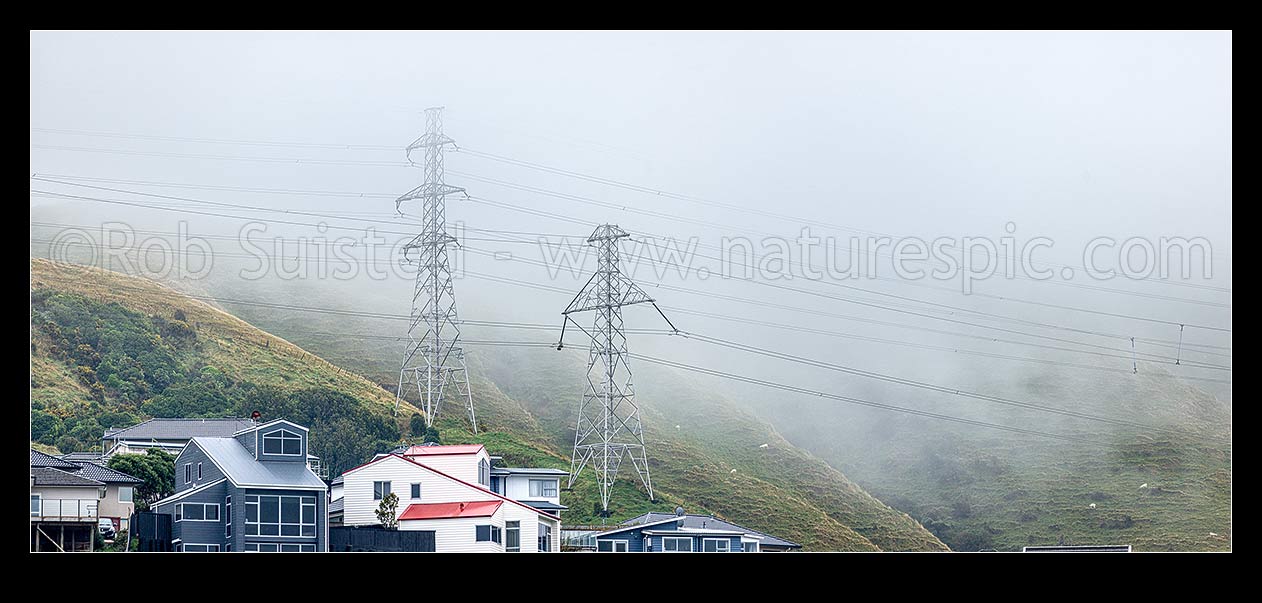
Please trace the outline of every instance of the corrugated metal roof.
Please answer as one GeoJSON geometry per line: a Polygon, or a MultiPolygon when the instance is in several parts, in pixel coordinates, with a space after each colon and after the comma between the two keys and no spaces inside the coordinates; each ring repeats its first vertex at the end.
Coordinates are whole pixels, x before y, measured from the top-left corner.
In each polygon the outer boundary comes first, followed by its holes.
{"type": "Polygon", "coordinates": [[[211,438],[195,437],[192,442],[204,451],[221,470],[238,486],[282,487],[327,490],[325,483],[310,470],[305,463],[294,461],[259,461],[243,446],[234,438],[211,438]]]}
{"type": "Polygon", "coordinates": [[[569,472],[561,469],[543,468],[528,468],[506,467],[493,467],[491,471],[491,475],[569,475],[569,472]]]}
{"type": "Polygon", "coordinates": [[[198,437],[231,437],[235,432],[252,427],[254,423],[249,419],[233,418],[215,418],[195,419],[173,418],[154,418],[133,426],[113,431],[108,431],[101,440],[118,440],[123,439],[144,441],[152,439],[165,440],[180,440],[198,437]]]}
{"type": "Polygon", "coordinates": [[[344,512],[344,508],[345,498],[339,498],[332,501],[328,504],[328,513],[332,514],[335,513],[340,513],[344,512]]]}
{"type": "Polygon", "coordinates": [[[32,468],[37,467],[48,467],[71,470],[76,470],[80,467],[76,464],[30,448],[30,465],[32,468]]]}
{"type": "Polygon", "coordinates": [[[557,504],[546,501],[523,500],[519,501],[536,509],[548,511],[556,511],[569,509],[567,506],[557,504]]]}
{"type": "Polygon", "coordinates": [[[98,487],[104,486],[104,483],[51,467],[32,467],[30,473],[35,479],[35,486],[69,486],[98,487]]]}
{"type": "Polygon", "coordinates": [[[401,454],[404,456],[421,456],[444,455],[474,454],[485,448],[480,444],[466,444],[464,445],[445,445],[431,446],[415,445],[410,447],[401,454]]]}
{"type": "Polygon", "coordinates": [[[681,517],[671,513],[658,513],[650,512],[623,522],[623,525],[631,526],[645,524],[649,524],[667,519],[676,518],[684,519],[680,527],[694,529],[712,529],[745,533],[761,537],[761,544],[767,546],[795,548],[800,548],[801,545],[710,516],[702,515],[685,515],[681,517]]]}
{"type": "Polygon", "coordinates": [[[504,501],[480,501],[410,504],[399,517],[399,521],[408,520],[419,520],[474,517],[490,517],[499,509],[504,501]]]}

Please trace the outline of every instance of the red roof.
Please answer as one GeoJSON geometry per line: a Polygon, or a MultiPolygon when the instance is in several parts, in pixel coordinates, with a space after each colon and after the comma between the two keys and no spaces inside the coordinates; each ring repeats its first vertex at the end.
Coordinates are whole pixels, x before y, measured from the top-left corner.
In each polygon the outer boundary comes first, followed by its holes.
{"type": "Polygon", "coordinates": [[[493,515],[504,502],[496,500],[494,501],[479,501],[440,503],[414,504],[409,505],[399,517],[398,520],[421,520],[472,517],[488,517],[493,515]]]}
{"type": "Polygon", "coordinates": [[[415,445],[410,447],[401,454],[404,456],[420,456],[443,455],[475,454],[484,449],[484,446],[480,444],[467,444],[465,445],[455,445],[423,446],[415,445]]]}

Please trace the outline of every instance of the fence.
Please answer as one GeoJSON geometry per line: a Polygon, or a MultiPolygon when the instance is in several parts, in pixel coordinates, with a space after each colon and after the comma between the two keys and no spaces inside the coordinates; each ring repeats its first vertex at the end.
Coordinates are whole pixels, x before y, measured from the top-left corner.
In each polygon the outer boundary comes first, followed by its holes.
{"type": "Polygon", "coordinates": [[[330,527],[329,532],[329,551],[334,552],[348,551],[397,552],[435,552],[435,531],[410,531],[388,530],[377,527],[330,527]]]}

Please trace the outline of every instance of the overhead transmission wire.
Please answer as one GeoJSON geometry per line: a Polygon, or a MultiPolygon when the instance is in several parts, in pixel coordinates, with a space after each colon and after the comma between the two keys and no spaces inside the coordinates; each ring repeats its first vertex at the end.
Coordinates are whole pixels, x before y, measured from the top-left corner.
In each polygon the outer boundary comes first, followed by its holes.
{"type": "MultiPolygon", "coordinates": [[[[818,281],[867,293],[885,296],[966,313],[1041,327],[1121,339],[1128,339],[1130,335],[1120,334],[1107,334],[1096,331],[1073,328],[1010,317],[1003,315],[934,302],[930,302],[893,294],[859,288],[832,281],[818,281]]],[[[167,199],[183,200],[233,208],[266,209],[255,206],[217,202],[158,194],[66,182],[42,177],[35,175],[32,179],[41,181],[86,188],[167,199]]],[[[749,277],[741,279],[757,284],[810,294],[853,303],[863,303],[856,300],[826,295],[818,292],[791,287],[749,277]]],[[[1173,325],[1180,324],[1213,331],[1230,332],[1230,329],[1205,325],[1194,325],[1144,317],[1106,313],[1111,315],[1138,320],[1173,325]]],[[[279,213],[293,213],[320,217],[345,218],[345,216],[315,212],[306,212],[299,210],[275,210],[279,213]]],[[[1173,347],[1175,342],[1156,339],[1143,339],[1148,343],[1173,347]]],[[[573,219],[538,210],[522,209],[537,215],[549,215],[565,219],[573,219]]],[[[668,265],[687,270],[698,271],[699,269],[690,268],[668,263],[668,265]]],[[[357,219],[361,221],[393,223],[379,220],[357,219]]],[[[546,235],[539,233],[530,233],[542,236],[553,236],[564,237],[568,235],[546,235]]],[[[715,258],[708,256],[699,256],[723,262],[723,258],[715,258]]],[[[64,195],[47,191],[37,191],[45,194],[64,195]]],[[[1078,308],[1057,306],[1066,309],[1085,310],[1078,308]]],[[[133,203],[115,201],[127,205],[136,205],[133,203]]],[[[412,233],[395,232],[394,234],[403,234],[408,235],[412,233]]],[[[878,307],[886,308],[877,304],[869,304],[878,307]]],[[[661,261],[650,258],[651,261],[661,261]]],[[[1098,312],[1093,310],[1085,311],[1098,312]]]]}
{"type": "MultiPolygon", "coordinates": [[[[980,328],[1010,332],[1026,336],[1060,341],[1077,345],[1107,349],[1114,349],[1107,346],[1103,346],[1048,336],[1023,332],[987,325],[983,325],[917,313],[913,313],[920,316],[957,323],[980,328]]],[[[92,197],[72,195],[47,191],[40,191],[33,189],[33,192],[43,193],[64,198],[98,201],[143,207],[152,207],[150,205],[114,200],[108,200],[92,197]]],[[[211,212],[201,212],[193,210],[177,210],[159,207],[155,209],[166,209],[183,213],[191,213],[239,219],[256,219],[237,216],[233,216],[211,212]]],[[[279,220],[273,220],[257,219],[257,220],[299,225],[316,226],[312,224],[279,220]]],[[[547,266],[541,262],[519,258],[506,258],[513,261],[527,262],[547,266]]],[[[670,285],[661,284],[657,285],[664,288],[672,288],[686,292],[695,293],[690,289],[674,287],[670,285]]],[[[744,303],[757,303],[756,301],[743,298],[729,298],[744,303]]],[[[479,250],[477,252],[485,254],[490,253],[498,259],[505,259],[491,252],[479,250]]],[[[357,230],[359,229],[349,227],[324,225],[330,227],[357,230]]],[[[413,233],[395,232],[397,234],[412,236],[413,233]]],[[[1109,337],[1110,335],[1092,332],[1091,334],[1109,337]]],[[[1157,346],[1161,340],[1152,340],[1157,346]]],[[[764,283],[771,286],[779,286],[773,283],[764,283]]],[[[816,292],[807,292],[816,295],[823,295],[816,292]]],[[[893,309],[893,311],[908,312],[906,311],[893,309]]],[[[883,306],[875,306],[890,309],[883,306]]],[[[381,231],[388,233],[392,231],[381,231]]]]}
{"type": "MultiPolygon", "coordinates": [[[[201,154],[155,152],[32,144],[31,148],[54,150],[111,153],[127,155],[234,161],[256,161],[275,164],[282,163],[326,165],[339,165],[413,168],[412,163],[396,161],[360,161],[287,158],[247,157],[201,154]]],[[[548,196],[599,205],[603,207],[668,219],[677,222],[683,222],[709,228],[719,226],[710,221],[693,219],[620,204],[601,201],[591,198],[488,178],[449,169],[448,173],[479,181],[548,196]]],[[[1056,285],[1070,286],[1079,288],[1186,303],[1225,307],[1225,305],[1214,302],[1117,289],[1074,282],[1034,279],[1024,275],[1013,275],[1019,278],[1056,285]]],[[[1207,285],[1157,280],[1152,283],[1205,288],[1216,288],[1207,285]]],[[[739,231],[767,236],[773,235],[734,226],[726,226],[739,231]]],[[[911,285],[934,288],[928,285],[896,279],[884,279],[911,285]]],[[[1229,293],[1230,288],[1217,288],[1229,293]]],[[[891,256],[877,253],[883,257],[891,256]]]]}
{"type": "MultiPolygon", "coordinates": [[[[1041,363],[1047,365],[1086,368],[1092,370],[1118,372],[1132,372],[1110,367],[1093,365],[1078,365],[1071,363],[1002,354],[926,344],[863,336],[858,334],[830,331],[825,329],[802,327],[796,325],[768,322],[761,320],[703,312],[691,309],[674,307],[663,307],[674,312],[698,315],[705,317],[749,324],[758,324],[791,331],[820,334],[824,336],[848,338],[874,342],[957,353],[1015,361],[1041,363]]],[[[972,338],[987,342],[1013,344],[1070,353],[1091,354],[1098,357],[1117,358],[1124,360],[1135,360],[1137,352],[1133,351],[1129,356],[1056,346],[1048,346],[1044,344],[981,336],[974,334],[954,332],[908,324],[894,323],[849,315],[825,314],[858,322],[864,322],[933,333],[945,334],[956,337],[972,338]]],[[[543,285],[515,279],[509,279],[476,271],[462,270],[462,274],[483,280],[488,280],[556,293],[562,295],[569,295],[572,291],[554,286],[543,285]]],[[[1153,376],[1226,383],[1230,381],[1207,377],[1163,375],[1153,372],[1153,376]]],[[[212,255],[227,257],[238,257],[257,260],[260,256],[217,251],[212,255]]],[[[1145,353],[1145,362],[1167,360],[1170,358],[1145,353]]],[[[105,248],[104,244],[96,245],[75,241],[68,245],[105,248]]],[[[327,261],[326,257],[305,257],[305,261],[327,261]]],[[[160,235],[178,235],[173,232],[153,231],[143,231],[160,235]]],[[[374,260],[375,265],[391,265],[390,260],[374,260]]],[[[291,309],[309,310],[309,312],[319,312],[316,308],[284,307],[291,309]]],[[[49,240],[35,240],[35,242],[53,243],[49,240]]],[[[110,249],[121,250],[119,246],[110,249]]],[[[408,318],[400,314],[400,319],[408,318]]],[[[1194,368],[1200,368],[1195,365],[1188,365],[1194,368]]],[[[142,250],[133,249],[136,253],[142,250]]],[[[1214,353],[1195,351],[1199,353],[1214,353]]]]}
{"type": "MultiPolygon", "coordinates": [[[[1026,402],[937,385],[925,382],[901,378],[786,354],[690,332],[683,332],[683,337],[709,343],[714,343],[740,350],[844,372],[858,376],[944,393],[1036,411],[1114,425],[1166,431],[1167,428],[1026,402]]],[[[555,331],[560,330],[553,325],[491,321],[461,320],[462,324],[548,330],[555,331]]],[[[218,303],[237,304],[291,309],[302,307],[268,302],[254,302],[209,296],[187,295],[194,299],[214,301],[218,303]]],[[[321,309],[332,313],[368,317],[409,319],[403,316],[332,309],[321,309]]],[[[644,332],[666,335],[677,334],[668,330],[631,330],[631,332],[644,332]]],[[[151,290],[141,287],[116,286],[115,288],[146,291],[151,290]]],[[[556,345],[552,343],[519,342],[542,347],[556,345]]],[[[882,406],[901,410],[901,407],[882,406]]]]}
{"type": "MultiPolygon", "coordinates": [[[[453,151],[505,164],[659,197],[669,198],[753,215],[873,236],[895,237],[891,234],[856,228],[811,218],[764,210],[665,190],[657,187],[641,185],[479,150],[459,145],[453,151]]],[[[269,141],[148,135],[55,128],[32,128],[32,132],[171,142],[184,142],[252,146],[283,147],[334,150],[363,150],[396,151],[406,150],[402,145],[378,145],[269,141]]],[[[129,154],[144,153],[117,149],[98,149],[31,144],[32,147],[59,150],[114,152],[129,154]]],[[[1227,292],[1232,288],[1181,282],[1157,280],[1149,282],[1227,292]]],[[[329,160],[284,159],[279,161],[299,163],[321,163],[329,160]]],[[[382,165],[387,162],[349,162],[353,165],[382,165]]],[[[1047,264],[1051,268],[1064,269],[1067,265],[1047,264]]],[[[255,158],[264,161],[279,162],[274,158],[255,158]]],[[[406,163],[398,162],[393,165],[411,166],[406,163]]],[[[222,160],[226,156],[213,156],[222,160]]]]}

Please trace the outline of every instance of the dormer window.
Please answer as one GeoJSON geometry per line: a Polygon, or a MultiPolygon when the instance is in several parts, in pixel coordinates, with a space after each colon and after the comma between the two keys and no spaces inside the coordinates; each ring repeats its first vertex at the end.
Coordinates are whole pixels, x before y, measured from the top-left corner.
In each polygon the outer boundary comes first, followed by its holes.
{"type": "Polygon", "coordinates": [[[263,453],[269,455],[296,456],[301,456],[302,438],[299,434],[294,433],[287,430],[282,429],[268,433],[263,436],[263,453]]]}
{"type": "Polygon", "coordinates": [[[478,483],[484,486],[489,486],[490,482],[490,465],[488,461],[484,459],[479,461],[478,476],[478,483]]]}

